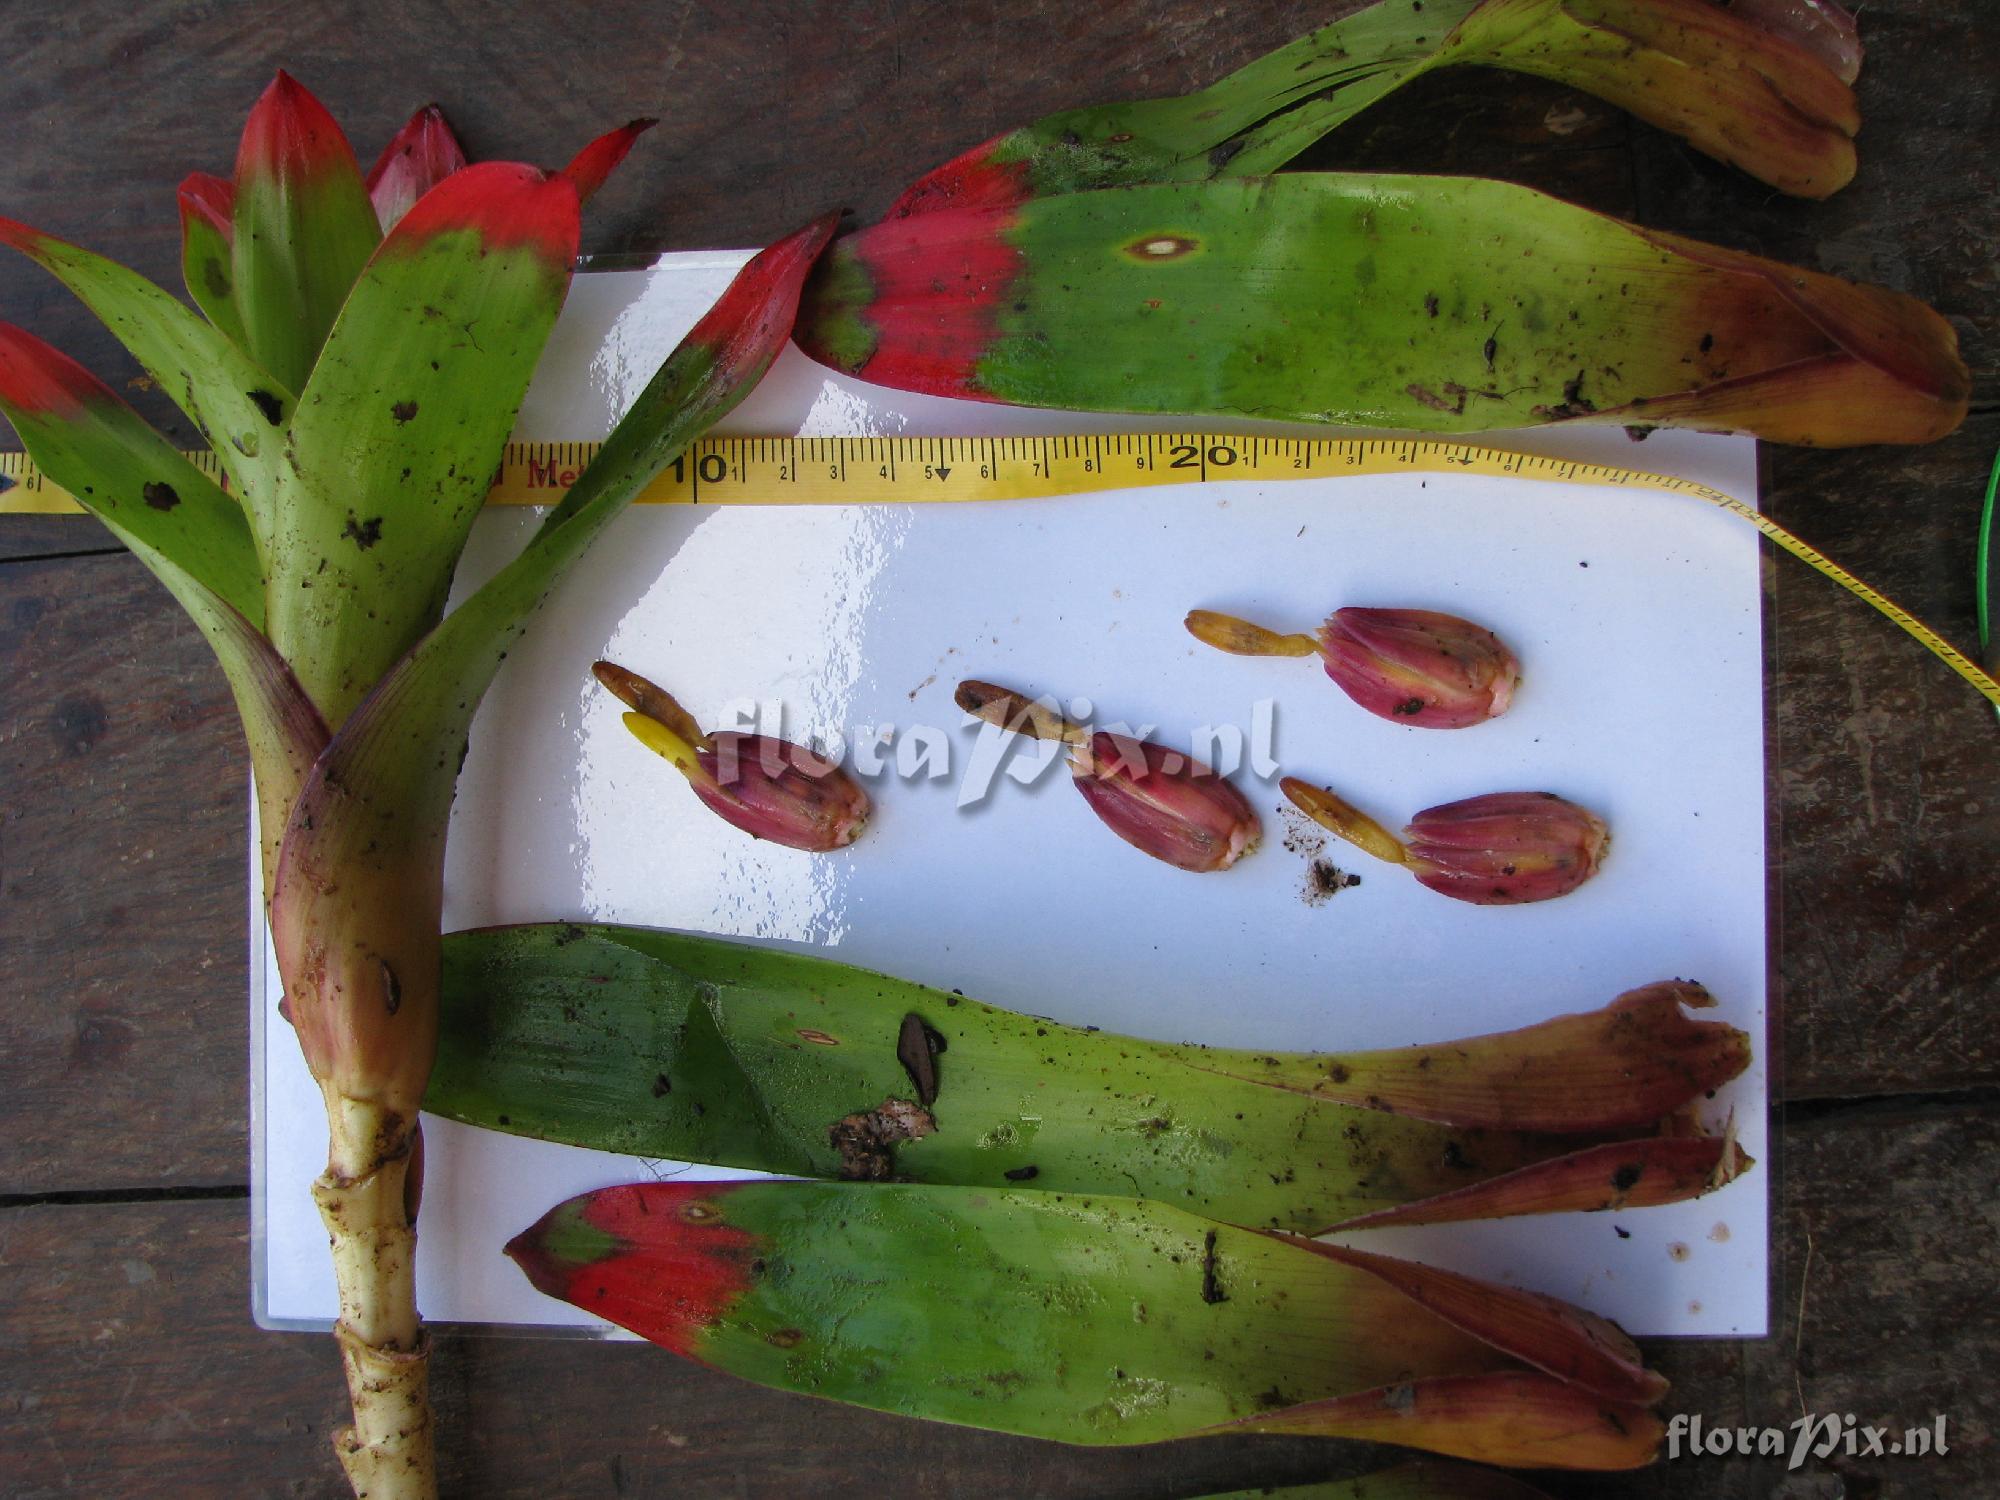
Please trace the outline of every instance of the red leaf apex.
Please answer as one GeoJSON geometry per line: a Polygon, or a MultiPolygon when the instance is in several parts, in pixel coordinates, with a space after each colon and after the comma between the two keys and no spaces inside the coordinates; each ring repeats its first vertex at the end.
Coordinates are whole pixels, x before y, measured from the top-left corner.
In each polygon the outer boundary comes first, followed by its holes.
{"type": "Polygon", "coordinates": [[[573,184],[565,177],[519,163],[487,162],[471,166],[450,176],[419,200],[397,225],[379,253],[391,253],[393,247],[411,248],[440,235],[470,229],[481,235],[489,248],[527,247],[566,273],[576,257],[580,232],[579,201],[573,184]]]}
{"type": "MultiPolygon", "coordinates": [[[[15,325],[0,322],[0,403],[20,412],[63,418],[75,415],[85,404],[118,403],[120,398],[91,373],[57,349],[15,325]]],[[[13,222],[0,219],[0,227],[13,222]]]]}
{"type": "Polygon", "coordinates": [[[314,95],[281,69],[252,109],[242,135],[236,166],[237,186],[256,176],[278,177],[293,181],[318,179],[330,170],[360,171],[350,144],[334,117],[314,95]]]}
{"type": "Polygon", "coordinates": [[[467,166],[467,156],[439,106],[434,103],[420,108],[387,144],[365,178],[365,185],[385,232],[399,222],[413,204],[439,182],[467,166]]]}
{"type": "Polygon", "coordinates": [[[181,183],[178,190],[178,200],[183,227],[192,216],[201,218],[226,240],[233,239],[234,184],[226,179],[205,172],[192,172],[181,183]]]}
{"type": "Polygon", "coordinates": [[[695,1354],[702,1335],[750,1288],[759,1247],[757,1236],[728,1222],[725,1202],[737,1183],[650,1183],[600,1189],[559,1205],[504,1248],[537,1289],[617,1323],[683,1356],[695,1354]]]}
{"type": "Polygon", "coordinates": [[[576,187],[580,200],[587,202],[622,162],[640,136],[659,122],[653,117],[641,117],[595,139],[578,152],[562,172],[576,187]]]}
{"type": "Polygon", "coordinates": [[[759,252],[739,272],[717,302],[688,334],[686,343],[715,349],[718,362],[726,366],[745,363],[766,356],[774,339],[782,341],[796,318],[799,295],[806,275],[839,227],[841,215],[837,210],[824,215],[759,252]],[[750,314],[761,308],[761,315],[752,319],[750,314]]]}
{"type": "Polygon", "coordinates": [[[0,243],[30,256],[36,255],[42,246],[52,241],[53,237],[24,223],[0,216],[0,243]]]}

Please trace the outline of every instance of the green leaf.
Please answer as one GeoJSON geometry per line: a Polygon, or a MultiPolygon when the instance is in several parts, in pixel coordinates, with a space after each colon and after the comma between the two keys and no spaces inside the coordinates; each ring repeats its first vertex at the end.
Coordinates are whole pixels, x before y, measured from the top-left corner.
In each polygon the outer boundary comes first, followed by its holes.
{"type": "Polygon", "coordinates": [[[1032,197],[1114,186],[1267,174],[1402,85],[1441,66],[1493,66],[1548,77],[1603,97],[1787,192],[1823,197],[1852,179],[1859,121],[1847,83],[1819,58],[1706,0],[1484,0],[1386,0],[1337,20],[1186,96],[1118,102],[1058,112],[975,148],[918,180],[889,211],[891,219],[941,208],[1012,205],[1032,197]]]}
{"type": "Polygon", "coordinates": [[[1928,442],[1964,417],[1970,385],[1951,325],[1914,299],[1623,223],[1514,185],[1477,179],[1357,174],[1288,174],[1275,177],[1112,189],[1041,198],[1006,209],[940,210],[873,226],[839,242],[810,289],[797,337],[811,355],[866,380],[927,393],[1068,409],[1213,414],[1458,433],[1565,421],[1733,429],[1788,443],[1928,442]]]}
{"type": "Polygon", "coordinates": [[[527,386],[566,295],[579,229],[577,193],[568,180],[520,164],[484,163],[447,176],[404,216],[362,272],[324,345],[287,434],[287,463],[271,560],[271,634],[331,723],[339,724],[362,697],[442,615],[451,577],[473,518],[482,506],[527,386]]]}
{"type": "Polygon", "coordinates": [[[507,1247],[536,1287],[700,1362],[764,1384],[892,1412],[1083,1444],[1137,1443],[1224,1432],[1239,1424],[1373,1438],[1512,1465],[1618,1469],[1648,1462],[1662,1429],[1647,1407],[1665,1388],[1616,1327],[1562,1303],[1405,1262],[1212,1223],[1155,1201],[1049,1192],[886,1185],[651,1182],[588,1193],[557,1207],[507,1247]]]}
{"type": "Polygon", "coordinates": [[[236,164],[232,254],[235,303],[250,353],[293,391],[302,390],[336,314],[382,234],[353,152],[336,121],[313,95],[281,70],[255,105],[245,125],[236,164]]]}
{"type": "Polygon", "coordinates": [[[229,181],[196,171],[183,180],[178,195],[183,244],[183,275],[189,295],[213,325],[237,345],[245,343],[242,322],[235,305],[232,261],[234,185],[229,181]]]}
{"type": "MultiPolygon", "coordinates": [[[[284,839],[270,915],[295,1025],[315,1076],[338,1095],[413,1115],[421,1101],[435,1051],[443,851],[452,794],[473,715],[500,662],[535,608],[599,532],[685,444],[742,399],[781,349],[794,318],[800,282],[834,227],[830,217],[759,254],[674,352],[607,440],[597,459],[520,554],[416,645],[344,723],[297,800],[284,839]]],[[[399,229],[422,220],[432,202],[474,168],[445,181],[410,212],[399,229]]]]}
{"type": "Polygon", "coordinates": [[[0,218],[0,242],[21,252],[50,272],[91,309],[196,425],[218,457],[236,495],[240,497],[262,552],[272,531],[283,433],[295,403],[291,390],[258,365],[222,332],[145,278],[105,258],[11,220],[0,218]]]}
{"type": "Polygon", "coordinates": [[[1596,1012],[1489,1037],[1375,1053],[1277,1054],[1160,1043],[1071,1027],[815,957],[715,938],[634,928],[549,924],[454,934],[445,938],[439,1052],[425,1107],[468,1123],[591,1148],[824,1178],[885,1177],[940,1184],[1145,1194],[1228,1221],[1314,1233],[1360,1214],[1431,1211],[1440,1218],[1667,1201],[1704,1191],[1725,1146],[1711,1137],[1666,1143],[1695,1157],[1676,1178],[1653,1161],[1655,1122],[1739,1074],[1749,1058],[1741,1032],[1681,1015],[1686,987],[1654,986],[1596,1012]]]}
{"type": "Polygon", "coordinates": [[[258,630],[263,598],[255,547],[238,507],[107,387],[65,355],[11,325],[0,324],[0,407],[42,470],[73,493],[168,587],[209,642],[231,685],[252,753],[266,844],[266,878],[290,804],[326,739],[326,729],[285,664],[258,630]]]}

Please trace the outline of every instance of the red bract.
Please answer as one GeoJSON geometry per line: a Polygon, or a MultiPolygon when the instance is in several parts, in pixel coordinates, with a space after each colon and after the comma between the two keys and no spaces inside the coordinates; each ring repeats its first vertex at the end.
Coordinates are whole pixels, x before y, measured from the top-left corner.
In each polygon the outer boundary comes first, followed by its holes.
{"type": "Polygon", "coordinates": [[[1566,894],[1594,874],[1609,843],[1606,823],[1586,809],[1549,793],[1498,793],[1433,807],[1417,814],[1405,830],[1407,862],[1420,883],[1443,894],[1478,904],[1508,904],[1542,900],[1566,894]]]}
{"type": "Polygon", "coordinates": [[[1099,818],[1123,840],[1159,860],[1196,873],[1226,869],[1257,843],[1261,823],[1245,798],[1223,776],[1185,753],[1126,735],[1092,731],[1069,721],[1045,704],[989,683],[969,679],[959,685],[954,698],[960,708],[1002,728],[1038,739],[1060,741],[1070,748],[1073,783],[1099,818]]]}
{"type": "Polygon", "coordinates": [[[706,777],[689,779],[693,790],[703,803],[728,822],[755,837],[816,853],[844,847],[860,835],[871,808],[866,794],[839,767],[799,745],[767,736],[722,731],[709,737],[711,748],[698,749],[696,759],[706,777]]]}
{"type": "Polygon", "coordinates": [[[1491,631],[1466,619],[1430,610],[1345,607],[1330,616],[1317,635],[1281,634],[1239,618],[1207,610],[1190,611],[1183,624],[1191,635],[1214,648],[1237,656],[1321,657],[1328,676],[1360,706],[1381,717],[1420,727],[1463,728],[1501,714],[1508,706],[1521,674],[1517,658],[1491,631]]]}
{"type": "Polygon", "coordinates": [[[1570,892],[1595,873],[1610,840],[1606,824],[1590,811],[1547,792],[1489,794],[1428,809],[1415,816],[1400,839],[1331,791],[1288,776],[1280,786],[1290,801],[1326,828],[1379,859],[1408,868],[1422,884],[1445,895],[1477,904],[1515,904],[1549,899],[1570,892]]]}
{"type": "Polygon", "coordinates": [[[1102,821],[1123,840],[1149,855],[1182,869],[1201,872],[1226,869],[1255,844],[1260,831],[1259,819],[1245,798],[1231,783],[1201,762],[1157,744],[1101,731],[1071,753],[1073,784],[1102,821]]]}
{"type": "MultiPolygon", "coordinates": [[[[623,720],[633,735],[680,770],[699,799],[725,821],[755,837],[811,852],[824,852],[850,845],[863,829],[871,807],[865,792],[835,764],[805,748],[774,737],[734,732],[704,733],[690,714],[665,689],[614,663],[599,660],[592,669],[598,681],[633,710],[623,720]]],[[[727,349],[717,351],[718,360],[727,361],[727,349]]]]}
{"type": "Polygon", "coordinates": [[[1510,650],[1489,630],[1461,617],[1428,610],[1347,607],[1336,611],[1321,627],[1319,639],[1327,675],[1359,705],[1378,716],[1422,727],[1463,728],[1504,713],[1520,676],[1520,665],[1510,650]]]}

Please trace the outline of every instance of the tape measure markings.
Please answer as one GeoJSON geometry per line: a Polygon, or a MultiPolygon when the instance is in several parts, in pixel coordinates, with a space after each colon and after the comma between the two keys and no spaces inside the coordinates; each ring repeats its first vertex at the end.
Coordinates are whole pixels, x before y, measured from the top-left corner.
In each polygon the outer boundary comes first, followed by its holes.
{"type": "MultiPolygon", "coordinates": [[[[1503,451],[1440,439],[1290,438],[1183,432],[1012,437],[710,437],[694,443],[637,497],[641,504],[976,503],[1019,500],[1247,477],[1277,479],[1429,472],[1521,477],[1652,490],[1705,501],[1750,523],[1778,546],[1881,612],[2000,708],[2000,682],[1912,614],[1740,499],[1691,480],[1575,460],[1503,451]]],[[[596,442],[509,442],[489,505],[555,505],[602,447],[596,442]]],[[[0,453],[0,513],[78,514],[83,508],[39,471],[24,453],[0,453]]],[[[185,455],[220,484],[220,465],[211,451],[185,455]]]]}

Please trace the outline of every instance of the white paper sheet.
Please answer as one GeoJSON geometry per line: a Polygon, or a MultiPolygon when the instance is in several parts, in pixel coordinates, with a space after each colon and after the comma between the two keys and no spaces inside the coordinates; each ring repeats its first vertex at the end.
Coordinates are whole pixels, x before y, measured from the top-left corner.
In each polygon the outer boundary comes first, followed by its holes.
{"type": "MultiPolygon", "coordinates": [[[[1766,1159],[1764,818],[1758,546],[1751,528],[1690,500],[1629,490],[1416,475],[1208,486],[1005,505],[637,509],[612,525],[512,655],[479,714],[450,832],[446,927],[567,918],[673,926],[796,946],[1070,1022],[1176,1040],[1290,1049],[1399,1045],[1523,1025],[1667,976],[1698,978],[1761,1044],[1756,1067],[1706,1107],[1766,1159]],[[1099,825],[1056,768],[1029,787],[1004,777],[979,807],[957,807],[976,737],[950,696],[965,675],[1094,701],[1099,714],[1186,745],[1198,726],[1253,728],[1260,699],[1276,703],[1273,745],[1285,772],[1332,784],[1393,826],[1421,807],[1491,790],[1554,789],[1606,815],[1615,843],[1604,873],[1570,897],[1533,907],[1474,908],[1431,894],[1394,870],[1328,851],[1364,884],[1309,905],[1302,857],[1286,850],[1276,777],[1237,776],[1266,822],[1265,847],[1225,876],[1191,876],[1140,857],[1099,825]],[[752,842],[701,810],[675,772],[630,739],[587,667],[604,654],[663,682],[709,724],[740,703],[780,700],[791,737],[931,725],[948,736],[952,773],[941,780],[869,779],[877,816],[853,849],[819,857],[752,842]],[[1345,602],[1445,608],[1491,625],[1523,658],[1525,683],[1506,717],[1465,733],[1407,729],[1362,714],[1306,662],[1233,659],[1195,645],[1179,622],[1196,605],[1299,630],[1345,602]]],[[[1760,1335],[1766,1331],[1768,1171],[1761,1167],[1716,1194],[1675,1208],[1382,1232],[1365,1243],[1575,1300],[1640,1333],[1760,1335]]],[[[569,1194],[653,1174],[746,1175],[576,1150],[429,1120],[418,1299],[429,1320],[600,1329],[578,1310],[539,1296],[500,1253],[502,1242],[569,1194]]],[[[327,1327],[337,1310],[324,1236],[306,1190],[325,1154],[320,1101],[275,1004],[281,992],[261,921],[253,921],[255,1315],[264,1326],[327,1327]]],[[[522,438],[598,437],[743,258],[720,253],[669,257],[649,271],[580,276],[519,425],[522,438]]],[[[903,395],[834,376],[790,350],[724,431],[816,435],[1054,433],[1189,425],[1025,411],[903,395]]],[[[1754,445],[1746,439],[1576,429],[1489,438],[1493,444],[1687,476],[1755,501],[1754,445]]],[[[489,513],[476,524],[460,591],[512,556],[534,522],[528,513],[489,513]]]]}

